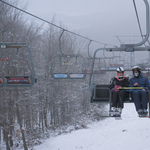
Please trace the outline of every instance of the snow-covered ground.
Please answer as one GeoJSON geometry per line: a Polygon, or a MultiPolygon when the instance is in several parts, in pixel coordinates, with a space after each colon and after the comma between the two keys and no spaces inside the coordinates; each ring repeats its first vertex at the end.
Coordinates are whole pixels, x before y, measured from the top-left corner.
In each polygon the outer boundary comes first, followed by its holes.
{"type": "Polygon", "coordinates": [[[94,123],[88,126],[88,129],[82,129],[66,134],[51,138],[47,140],[42,144],[38,146],[34,147],[34,150],[150,150],[150,119],[148,118],[138,118],[135,109],[133,102],[132,104],[125,104],[125,106],[122,113],[122,120],[115,120],[115,118],[107,118],[96,123],[94,123]]]}

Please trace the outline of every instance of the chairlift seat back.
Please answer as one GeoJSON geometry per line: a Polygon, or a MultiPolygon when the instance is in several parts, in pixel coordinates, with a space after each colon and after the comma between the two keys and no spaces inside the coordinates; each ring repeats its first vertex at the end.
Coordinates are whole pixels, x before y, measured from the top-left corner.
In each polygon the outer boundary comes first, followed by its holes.
{"type": "Polygon", "coordinates": [[[96,85],[94,89],[93,88],[93,92],[91,98],[91,102],[109,102],[110,101],[111,91],[111,84],[104,84],[106,85],[103,84],[101,85],[96,85]]]}

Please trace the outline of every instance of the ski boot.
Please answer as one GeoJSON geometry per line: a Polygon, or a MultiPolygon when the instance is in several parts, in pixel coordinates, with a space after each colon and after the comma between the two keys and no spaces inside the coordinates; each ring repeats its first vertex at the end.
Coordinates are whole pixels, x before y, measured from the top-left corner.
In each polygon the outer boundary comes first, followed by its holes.
{"type": "Polygon", "coordinates": [[[145,116],[144,112],[145,110],[145,114],[146,113],[145,109],[144,111],[141,109],[140,108],[137,112],[139,116],[140,117],[144,117],[145,116]]]}
{"type": "Polygon", "coordinates": [[[109,111],[111,116],[112,117],[117,117],[119,113],[119,112],[116,107],[111,107],[113,108],[109,111]]]}

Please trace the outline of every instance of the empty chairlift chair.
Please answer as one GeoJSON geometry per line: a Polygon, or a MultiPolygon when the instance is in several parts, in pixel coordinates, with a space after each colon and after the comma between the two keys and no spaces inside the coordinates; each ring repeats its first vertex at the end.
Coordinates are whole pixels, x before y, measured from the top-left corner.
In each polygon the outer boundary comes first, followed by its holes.
{"type": "Polygon", "coordinates": [[[0,64],[1,68],[0,87],[31,87],[36,83],[37,79],[35,78],[35,74],[34,69],[32,57],[30,48],[27,46],[22,44],[6,43],[0,43],[0,55],[1,53],[0,64]]]}

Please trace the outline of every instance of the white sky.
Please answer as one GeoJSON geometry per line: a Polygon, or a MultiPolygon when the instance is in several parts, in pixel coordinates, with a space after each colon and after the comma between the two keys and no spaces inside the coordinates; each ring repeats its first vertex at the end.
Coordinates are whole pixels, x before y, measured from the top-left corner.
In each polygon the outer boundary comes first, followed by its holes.
{"type": "MultiPolygon", "coordinates": [[[[132,0],[41,0],[23,0],[23,4],[24,3],[28,2],[28,6],[27,11],[46,20],[51,22],[54,15],[56,15],[55,17],[57,25],[61,22],[70,30],[74,32],[78,33],[91,39],[98,41],[115,45],[120,45],[119,41],[115,36],[125,35],[127,36],[140,35],[139,29],[132,0]]],[[[143,0],[135,0],[136,2],[138,12],[142,28],[143,34],[145,34],[145,4],[143,0]]],[[[125,43],[131,43],[131,39],[127,42],[128,38],[120,38],[125,43]]],[[[40,20],[35,19],[34,18],[35,22],[40,20]]],[[[135,41],[137,39],[133,38],[135,41]]]]}
{"type": "Polygon", "coordinates": [[[138,117],[133,103],[127,104],[126,103],[122,113],[122,120],[115,120],[115,118],[108,118],[104,120],[92,124],[88,126],[88,129],[83,129],[71,132],[71,133],[60,135],[59,136],[48,139],[42,144],[34,147],[34,150],[149,150],[150,148],[150,129],[149,131],[150,123],[150,119],[148,118],[140,118],[138,117]]]}

